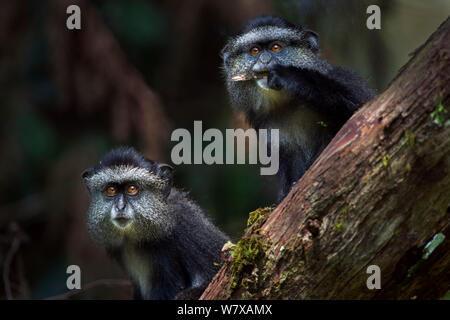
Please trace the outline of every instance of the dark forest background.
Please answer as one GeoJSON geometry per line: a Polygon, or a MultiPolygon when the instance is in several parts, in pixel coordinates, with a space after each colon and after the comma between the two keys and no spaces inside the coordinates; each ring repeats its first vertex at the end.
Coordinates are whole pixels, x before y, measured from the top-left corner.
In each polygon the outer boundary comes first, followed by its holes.
{"type": "MultiPolygon", "coordinates": [[[[82,268],[82,284],[90,284],[89,289],[70,297],[76,299],[131,298],[131,288],[127,284],[104,279],[126,279],[120,269],[106,257],[103,249],[92,244],[85,229],[85,214],[88,204],[88,195],[81,180],[81,171],[95,164],[103,153],[117,145],[133,145],[152,159],[170,163],[170,133],[177,128],[186,128],[192,132],[194,120],[203,120],[203,129],[247,127],[241,115],[234,113],[229,103],[220,69],[221,63],[220,51],[228,36],[236,32],[247,19],[263,13],[277,13],[320,34],[321,55],[332,62],[358,72],[376,91],[382,91],[415,49],[424,42],[450,12],[450,2],[443,0],[344,1],[280,0],[105,1],[75,1],[58,0],[26,1],[0,0],[0,7],[0,248],[0,299],[30,299],[50,298],[66,292],[66,267],[74,263],[82,268]],[[82,31],[69,31],[66,27],[66,7],[72,4],[81,6],[82,31]],[[366,9],[369,4],[379,4],[382,14],[382,30],[366,29],[366,9]]],[[[238,239],[244,229],[249,212],[259,207],[271,205],[276,199],[276,181],[272,178],[259,176],[259,166],[180,165],[176,167],[175,185],[188,190],[216,224],[234,239],[238,239]]]]}

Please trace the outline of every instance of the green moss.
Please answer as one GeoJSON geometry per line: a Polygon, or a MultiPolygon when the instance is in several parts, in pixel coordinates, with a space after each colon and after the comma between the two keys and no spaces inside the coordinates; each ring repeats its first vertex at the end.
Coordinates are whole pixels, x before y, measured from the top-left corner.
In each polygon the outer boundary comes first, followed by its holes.
{"type": "Polygon", "coordinates": [[[388,168],[390,161],[390,156],[388,155],[384,155],[386,156],[383,156],[382,160],[382,164],[384,168],[388,168]]]}
{"type": "Polygon", "coordinates": [[[232,258],[231,266],[230,289],[232,291],[239,286],[240,286],[249,290],[254,281],[249,277],[245,277],[246,274],[250,274],[253,269],[257,266],[257,263],[265,254],[266,245],[255,235],[251,235],[250,237],[241,239],[231,251],[230,253],[232,258]]]}
{"type": "MultiPolygon", "coordinates": [[[[334,228],[339,232],[342,232],[344,228],[344,221],[348,213],[348,208],[346,207],[344,207],[341,211],[336,217],[334,228]]],[[[345,204],[344,202],[343,204],[345,204]]]]}
{"type": "Polygon", "coordinates": [[[445,108],[442,103],[442,95],[440,95],[436,106],[434,110],[430,115],[431,119],[432,119],[433,123],[437,124],[439,127],[443,127],[446,122],[447,116],[448,111],[445,108]]]}
{"type": "Polygon", "coordinates": [[[419,269],[420,263],[421,262],[417,263],[410,267],[408,270],[406,278],[408,279],[412,277],[416,272],[419,269]]]}
{"type": "Polygon", "coordinates": [[[257,289],[257,279],[259,275],[259,271],[257,267],[258,263],[265,256],[268,245],[261,240],[258,234],[258,230],[266,220],[269,214],[273,211],[274,207],[265,207],[250,212],[247,224],[246,236],[245,236],[235,245],[230,247],[231,267],[229,289],[230,296],[236,288],[242,288],[246,290],[241,294],[241,298],[251,298],[255,293],[257,289]]]}
{"type": "Polygon", "coordinates": [[[247,263],[252,264],[258,256],[262,249],[262,243],[258,240],[256,236],[252,236],[249,238],[244,238],[239,241],[231,252],[231,255],[233,259],[233,267],[247,263]]]}
{"type": "Polygon", "coordinates": [[[258,227],[262,225],[262,224],[266,219],[268,215],[269,214],[273,211],[273,207],[266,207],[264,208],[260,208],[251,212],[250,211],[249,217],[247,223],[247,227],[258,227]]]}
{"type": "Polygon", "coordinates": [[[412,169],[412,167],[410,163],[408,162],[407,162],[405,167],[407,171],[411,171],[412,169]]]}
{"type": "Polygon", "coordinates": [[[432,240],[425,245],[424,249],[424,253],[422,258],[425,260],[428,259],[428,258],[432,253],[445,239],[445,235],[443,233],[439,233],[435,235],[432,240]]]}
{"type": "Polygon", "coordinates": [[[408,269],[407,278],[406,276],[407,279],[412,277],[424,264],[424,260],[427,260],[432,253],[445,239],[445,235],[441,233],[439,233],[434,235],[433,239],[426,244],[423,249],[423,251],[422,260],[419,261],[413,265],[408,269]]]}

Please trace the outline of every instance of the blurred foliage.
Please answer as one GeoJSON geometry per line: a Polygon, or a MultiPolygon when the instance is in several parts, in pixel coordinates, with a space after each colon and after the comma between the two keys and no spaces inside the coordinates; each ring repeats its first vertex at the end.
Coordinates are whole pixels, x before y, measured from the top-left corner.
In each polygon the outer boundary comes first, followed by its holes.
{"type": "MultiPolygon", "coordinates": [[[[106,150],[120,144],[133,145],[140,149],[146,149],[146,143],[138,133],[123,135],[117,134],[114,129],[125,125],[119,112],[112,125],[108,119],[113,109],[106,100],[97,110],[86,110],[76,101],[61,102],[61,80],[55,75],[57,55],[50,44],[55,26],[50,23],[54,2],[47,0],[38,2],[20,1],[0,2],[0,93],[2,113],[0,120],[2,158],[0,162],[0,270],[4,270],[4,261],[11,249],[12,222],[17,223],[28,240],[22,242],[9,274],[14,297],[45,298],[65,291],[65,267],[70,264],[82,264],[83,282],[110,277],[123,277],[118,268],[105,257],[101,248],[95,248],[86,237],[84,221],[88,197],[80,178],[81,170],[93,165],[106,150]]],[[[243,124],[236,121],[228,100],[220,69],[220,51],[227,36],[238,30],[244,21],[257,13],[265,6],[273,8],[271,13],[277,13],[320,33],[321,54],[332,62],[360,73],[375,90],[382,91],[408,58],[408,54],[421,45],[447,16],[450,8],[449,1],[409,1],[403,0],[381,1],[338,0],[328,1],[296,0],[250,1],[202,1],[187,3],[175,1],[141,1],[96,0],[90,2],[119,44],[127,61],[141,74],[149,86],[160,98],[171,124],[169,129],[185,128],[193,132],[193,120],[203,120],[203,130],[213,127],[222,130],[243,124]],[[382,11],[382,30],[369,31],[365,26],[367,4],[379,4],[382,11]]],[[[274,177],[260,177],[258,166],[242,165],[223,166],[182,165],[176,168],[175,186],[191,191],[192,196],[205,210],[215,223],[236,240],[242,233],[250,211],[273,204],[276,198],[276,183],[274,177]]],[[[99,288],[74,298],[125,298],[127,294],[99,288]]],[[[168,138],[162,151],[168,162],[172,143],[168,138]]],[[[78,70],[67,64],[66,73],[73,73],[75,81],[78,70]]],[[[0,281],[0,297],[6,297],[5,284],[0,281]]],[[[71,48],[73,55],[82,54],[75,48],[71,48]]],[[[89,83],[86,90],[95,91],[89,83]]],[[[69,86],[66,93],[76,90],[69,86]]],[[[59,28],[66,28],[62,20],[59,28]]]]}

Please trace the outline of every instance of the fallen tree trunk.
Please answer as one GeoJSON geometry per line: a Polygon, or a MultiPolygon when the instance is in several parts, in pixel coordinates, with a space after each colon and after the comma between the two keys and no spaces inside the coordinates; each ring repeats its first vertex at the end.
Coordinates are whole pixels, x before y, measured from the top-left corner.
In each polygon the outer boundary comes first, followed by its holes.
{"type": "Polygon", "coordinates": [[[450,120],[445,108],[450,103],[450,66],[449,61],[450,21],[448,18],[404,67],[383,93],[367,104],[350,119],[280,205],[273,210],[262,209],[251,213],[247,230],[236,246],[224,251],[224,264],[203,294],[201,299],[431,299],[442,297],[449,289],[450,279],[450,173],[450,120]],[[366,282],[371,275],[366,272],[369,265],[379,266],[381,273],[381,289],[368,289],[366,282]]]}

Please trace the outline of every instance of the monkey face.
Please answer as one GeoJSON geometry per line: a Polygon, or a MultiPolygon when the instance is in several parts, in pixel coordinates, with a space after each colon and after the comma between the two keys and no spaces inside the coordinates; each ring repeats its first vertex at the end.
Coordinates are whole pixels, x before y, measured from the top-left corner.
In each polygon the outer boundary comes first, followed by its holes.
{"type": "Polygon", "coordinates": [[[298,67],[302,64],[305,66],[313,62],[314,58],[318,53],[318,35],[311,31],[298,28],[284,28],[272,25],[267,25],[254,28],[229,40],[222,51],[224,62],[224,68],[228,76],[232,77],[239,73],[245,72],[262,73],[267,73],[274,65],[293,66],[298,67]]]}
{"type": "Polygon", "coordinates": [[[112,222],[118,229],[125,228],[130,225],[135,217],[134,209],[132,203],[139,194],[139,188],[135,182],[130,183],[117,185],[118,184],[109,184],[104,192],[106,196],[112,203],[111,205],[110,218],[112,222]]]}
{"type": "Polygon", "coordinates": [[[318,42],[316,33],[300,28],[292,27],[288,28],[271,24],[272,25],[260,25],[230,39],[222,51],[227,85],[232,104],[240,111],[261,113],[268,112],[279,105],[287,102],[291,98],[275,89],[268,84],[268,74],[278,66],[308,68],[320,68],[321,62],[318,56],[318,42]]]}
{"type": "Polygon", "coordinates": [[[169,235],[175,218],[167,214],[167,197],[171,187],[170,184],[171,180],[163,173],[162,165],[157,167],[162,171],[152,172],[145,168],[128,165],[119,165],[102,169],[84,178],[91,196],[91,201],[88,211],[88,230],[94,241],[107,245],[120,245],[125,241],[139,242],[143,241],[150,242],[169,235]]]}

